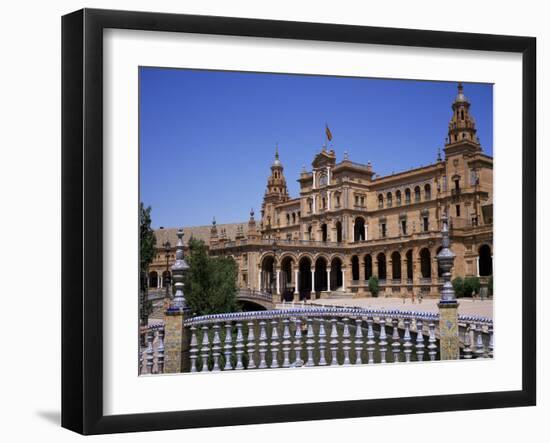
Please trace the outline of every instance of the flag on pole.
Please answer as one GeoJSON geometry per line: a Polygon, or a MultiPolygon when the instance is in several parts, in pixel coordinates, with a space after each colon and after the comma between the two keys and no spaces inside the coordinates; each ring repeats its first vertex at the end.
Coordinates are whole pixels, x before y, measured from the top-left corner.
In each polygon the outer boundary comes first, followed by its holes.
{"type": "Polygon", "coordinates": [[[326,127],[326,132],[325,130],[327,138],[330,142],[332,139],[332,135],[330,130],[327,124],[325,125],[326,127]]]}

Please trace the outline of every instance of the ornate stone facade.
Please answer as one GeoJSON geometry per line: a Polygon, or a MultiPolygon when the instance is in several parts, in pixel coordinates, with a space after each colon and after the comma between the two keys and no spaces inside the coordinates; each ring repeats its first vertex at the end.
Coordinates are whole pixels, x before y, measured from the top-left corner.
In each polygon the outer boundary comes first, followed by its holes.
{"type": "MultiPolygon", "coordinates": [[[[237,261],[239,268],[238,282],[241,287],[272,292],[288,300],[344,295],[369,296],[368,281],[371,276],[379,276],[381,296],[404,296],[412,292],[434,297],[438,296],[441,280],[436,257],[441,247],[441,218],[445,211],[449,216],[453,251],[456,255],[452,277],[472,275],[488,276],[492,274],[493,228],[493,158],[484,154],[477,136],[475,122],[470,113],[470,105],[459,83],[442,158],[439,152],[435,163],[386,176],[376,176],[372,165],[355,163],[346,154],[339,162],[333,148],[324,146],[313,160],[311,170],[300,172],[300,195],[291,199],[287,189],[283,163],[276,152],[263,201],[260,221],[257,226],[252,212],[248,223],[211,227],[208,242],[212,254],[230,255],[237,261]],[[228,226],[234,235],[227,235],[228,226]]],[[[162,245],[159,253],[162,258],[162,245]]]]}

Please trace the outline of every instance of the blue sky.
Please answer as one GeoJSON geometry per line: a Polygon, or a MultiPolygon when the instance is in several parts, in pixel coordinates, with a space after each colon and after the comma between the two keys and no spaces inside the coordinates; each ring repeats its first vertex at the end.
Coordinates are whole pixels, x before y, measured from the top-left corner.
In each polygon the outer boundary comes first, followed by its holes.
{"type": "MultiPolygon", "coordinates": [[[[252,206],[258,217],[277,142],[290,194],[295,198],[300,190],[296,180],[303,165],[310,170],[312,160],[325,142],[325,122],[329,126],[333,136],[331,144],[339,162],[347,149],[350,160],[361,163],[371,161],[375,172],[384,175],[435,162],[438,147],[443,148],[451,113],[451,105],[456,95],[457,83],[417,81],[193,70],[142,67],[139,72],[140,78],[140,196],[145,205],[152,206],[153,228],[210,224],[214,215],[219,223],[246,221],[252,206]]],[[[464,92],[472,104],[471,111],[476,121],[480,140],[485,153],[493,155],[492,85],[465,83],[464,92]]]]}

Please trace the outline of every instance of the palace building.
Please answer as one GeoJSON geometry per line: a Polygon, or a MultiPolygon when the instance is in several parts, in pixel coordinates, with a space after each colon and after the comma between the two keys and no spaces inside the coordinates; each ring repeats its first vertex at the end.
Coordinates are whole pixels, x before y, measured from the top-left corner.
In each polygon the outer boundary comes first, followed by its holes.
{"type": "MultiPolygon", "coordinates": [[[[376,176],[372,165],[353,162],[346,153],[339,162],[334,149],[325,146],[314,157],[311,170],[303,170],[298,178],[300,193],[295,198],[289,195],[282,161],[277,150],[267,182],[259,223],[251,212],[249,221],[242,224],[216,225],[185,229],[185,238],[202,238],[209,246],[211,254],[230,256],[236,260],[239,270],[238,281],[239,287],[268,292],[287,300],[348,296],[370,296],[368,281],[371,276],[378,276],[381,296],[403,296],[412,292],[428,297],[438,297],[441,280],[436,258],[441,244],[441,219],[444,212],[449,216],[452,249],[456,256],[452,276],[492,276],[493,233],[493,158],[484,153],[477,136],[475,120],[470,113],[470,104],[460,83],[453,105],[443,155],[438,154],[436,161],[426,166],[384,176],[376,176]]],[[[168,239],[173,247],[176,243],[176,229],[156,230],[158,255],[151,267],[150,286],[163,285],[159,277],[167,270],[170,252],[164,252],[163,245],[168,239]]]]}

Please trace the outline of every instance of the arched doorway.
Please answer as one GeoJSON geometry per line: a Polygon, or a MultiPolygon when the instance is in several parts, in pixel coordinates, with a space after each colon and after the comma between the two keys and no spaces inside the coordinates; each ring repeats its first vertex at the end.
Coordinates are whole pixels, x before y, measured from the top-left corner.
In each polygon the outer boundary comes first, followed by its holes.
{"type": "Polygon", "coordinates": [[[342,271],[342,262],[339,257],[335,257],[331,262],[330,281],[330,290],[334,291],[339,289],[343,286],[342,271]]]}
{"type": "Polygon", "coordinates": [[[149,288],[156,288],[160,285],[157,284],[159,283],[158,278],[158,273],[155,271],[151,271],[149,274],[149,285],[148,283],[149,288]]]}
{"type": "Polygon", "coordinates": [[[395,251],[396,252],[393,252],[391,256],[392,264],[392,280],[401,280],[401,256],[399,252],[395,251]]]}
{"type": "Polygon", "coordinates": [[[366,254],[364,258],[365,264],[365,280],[369,280],[372,275],[373,275],[373,271],[372,258],[370,254],[366,254]]]}
{"type": "Polygon", "coordinates": [[[336,241],[340,243],[341,241],[342,243],[342,223],[339,221],[337,221],[335,225],[336,231],[336,241]]]}
{"type": "Polygon", "coordinates": [[[384,253],[379,253],[377,256],[377,260],[378,276],[379,280],[384,280],[384,282],[387,278],[386,259],[386,257],[384,253]]]}
{"type": "Polygon", "coordinates": [[[315,261],[315,266],[314,279],[315,277],[314,291],[318,294],[323,291],[327,291],[328,287],[327,274],[327,262],[324,257],[320,257],[315,261]]]}
{"type": "Polygon", "coordinates": [[[489,276],[493,274],[492,263],[492,254],[489,245],[485,244],[480,247],[478,252],[479,254],[479,276],[489,276]]]}
{"type": "Polygon", "coordinates": [[[358,256],[352,256],[351,262],[352,266],[352,280],[357,281],[360,279],[359,272],[359,260],[358,256]]]}
{"type": "Polygon", "coordinates": [[[413,254],[412,250],[408,250],[406,254],[406,256],[407,278],[408,282],[412,283],[413,277],[413,254]]]}
{"type": "Polygon", "coordinates": [[[423,248],[420,252],[420,260],[421,274],[422,278],[427,279],[431,279],[431,256],[430,252],[427,248],[423,248]]]}
{"type": "Polygon", "coordinates": [[[302,257],[299,262],[299,296],[300,300],[308,299],[311,298],[312,286],[311,264],[311,260],[307,257],[302,257]]]}
{"type": "Polygon", "coordinates": [[[275,266],[275,260],[273,256],[267,256],[262,260],[261,273],[261,283],[260,287],[261,291],[267,292],[272,294],[276,292],[276,285],[274,268],[275,266]]]}
{"type": "Polygon", "coordinates": [[[365,221],[362,217],[358,217],[355,219],[354,228],[354,240],[355,242],[364,241],[365,239],[365,221]]]}
{"type": "Polygon", "coordinates": [[[294,266],[294,262],[293,257],[287,256],[282,259],[281,264],[280,282],[281,292],[282,297],[286,301],[293,301],[294,287],[295,282],[293,282],[292,271],[294,266]]]}

